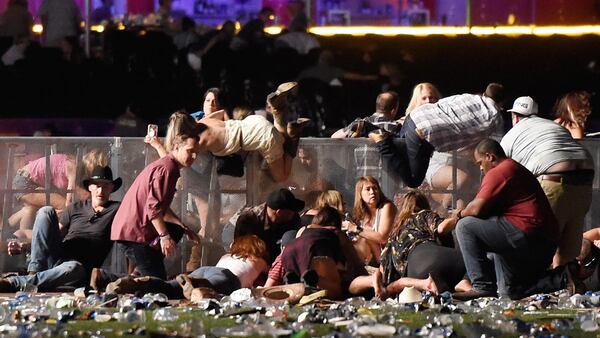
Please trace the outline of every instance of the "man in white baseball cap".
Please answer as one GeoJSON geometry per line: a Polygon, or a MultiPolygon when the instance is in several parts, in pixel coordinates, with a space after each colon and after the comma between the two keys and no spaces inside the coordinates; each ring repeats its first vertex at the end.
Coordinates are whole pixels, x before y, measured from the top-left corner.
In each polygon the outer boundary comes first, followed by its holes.
{"type": "Polygon", "coordinates": [[[524,96],[516,99],[511,110],[513,128],[503,137],[501,144],[507,156],[523,165],[537,177],[549,201],[559,223],[560,229],[559,245],[553,260],[553,267],[567,263],[575,259],[580,251],[582,239],[584,218],[591,203],[594,172],[594,165],[590,154],[581,144],[572,138],[570,133],[564,128],[551,120],[538,117],[538,105],[530,96],[524,96]]]}
{"type": "Polygon", "coordinates": [[[524,96],[516,99],[513,105],[512,109],[507,110],[508,112],[512,112],[522,116],[529,116],[538,114],[538,106],[536,102],[529,96],[524,96]]]}

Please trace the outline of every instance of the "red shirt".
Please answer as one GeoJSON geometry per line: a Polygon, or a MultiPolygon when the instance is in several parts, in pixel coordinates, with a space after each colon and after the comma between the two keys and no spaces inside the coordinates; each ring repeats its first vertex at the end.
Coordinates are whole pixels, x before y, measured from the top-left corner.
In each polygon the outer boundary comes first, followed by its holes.
{"type": "Polygon", "coordinates": [[[285,269],[283,268],[282,261],[282,254],[279,254],[274,261],[268,273],[268,277],[272,279],[278,283],[275,285],[282,284],[283,284],[283,281],[285,273],[285,269]]]}
{"type": "Polygon", "coordinates": [[[158,235],[151,221],[158,216],[164,216],[172,201],[176,190],[176,183],[180,175],[180,167],[171,154],[149,164],[137,177],[125,195],[112,223],[111,234],[111,240],[119,240],[150,244],[158,235]]]}
{"type": "Polygon", "coordinates": [[[489,203],[489,207],[493,215],[504,216],[506,220],[524,232],[530,234],[540,234],[550,240],[556,241],[558,237],[558,224],[548,201],[539,183],[530,171],[512,159],[505,159],[497,166],[489,171],[483,178],[480,189],[476,197],[484,199],[489,203]]]}

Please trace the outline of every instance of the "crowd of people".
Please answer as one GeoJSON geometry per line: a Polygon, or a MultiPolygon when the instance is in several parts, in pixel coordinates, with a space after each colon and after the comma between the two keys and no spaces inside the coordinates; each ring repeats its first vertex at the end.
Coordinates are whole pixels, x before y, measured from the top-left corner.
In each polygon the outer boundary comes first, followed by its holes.
{"type": "MultiPolygon", "coordinates": [[[[206,91],[203,111],[190,114],[180,112],[172,113],[164,140],[151,133],[145,139],[160,156],[141,170],[119,203],[109,197],[122,186],[121,178],[114,179],[105,157],[95,151],[85,155],[87,170],[79,194],[87,197],[72,203],[57,192],[47,207],[42,200],[40,174],[50,171],[55,187],[75,191],[69,155],[34,160],[18,171],[13,183],[14,197],[24,207],[10,218],[36,213],[32,228],[19,221],[13,225],[32,234],[25,240],[9,243],[8,255],[31,251],[26,275],[0,278],[0,289],[8,293],[33,284],[43,291],[59,287],[88,285],[101,291],[119,293],[162,292],[174,299],[212,297],[242,288],[274,288],[284,284],[309,290],[325,289],[334,300],[359,295],[386,299],[409,287],[438,294],[449,290],[457,300],[499,296],[517,299],[537,293],[568,289],[571,293],[600,288],[597,270],[593,269],[600,242],[598,228],[584,232],[584,218],[590,206],[594,171],[593,158],[579,140],[590,112],[589,95],[581,92],[567,94],[558,100],[555,121],[539,117],[538,104],[529,96],[518,97],[509,110],[513,127],[505,134],[502,114],[506,100],[503,84],[491,83],[479,94],[462,94],[441,98],[433,83],[417,84],[410,104],[401,117],[398,94],[392,91],[381,92],[375,101],[375,114],[355,120],[333,134],[332,138],[368,138],[386,165],[385,169],[410,189],[397,200],[387,199],[378,180],[370,175],[359,177],[355,183],[353,209],[346,208],[343,192],[325,178],[312,177],[315,195],[309,204],[284,187],[272,190],[261,204],[242,208],[225,224],[211,231],[221,232],[226,252],[214,266],[189,265],[188,273],[169,277],[163,260],[174,255],[183,236],[199,244],[206,233],[197,231],[198,226],[185,224],[171,206],[177,192],[182,169],[203,175],[201,166],[194,169],[200,155],[214,162],[244,152],[257,152],[263,160],[262,171],[276,184],[290,179],[294,157],[311,167],[308,148],[299,147],[301,130],[313,121],[295,117],[289,106],[297,91],[297,82],[286,82],[266,97],[265,110],[237,109],[233,119],[219,106],[219,89],[206,91]],[[102,264],[111,247],[129,262],[129,273],[120,273],[102,264]],[[455,204],[439,188],[463,190],[455,204]],[[454,178],[450,172],[457,155],[464,159],[454,178]]],[[[197,206],[207,205],[206,180],[195,182],[194,199],[197,206]]],[[[198,207],[200,223],[207,221],[207,207],[198,207]]]]}

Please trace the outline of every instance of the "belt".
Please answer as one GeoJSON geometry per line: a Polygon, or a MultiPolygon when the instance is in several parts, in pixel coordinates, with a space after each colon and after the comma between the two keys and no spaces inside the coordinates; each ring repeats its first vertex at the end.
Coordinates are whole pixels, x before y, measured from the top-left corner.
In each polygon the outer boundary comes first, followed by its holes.
{"type": "Polygon", "coordinates": [[[554,175],[542,175],[538,177],[542,180],[557,182],[563,182],[563,178],[562,176],[554,175]]]}
{"type": "Polygon", "coordinates": [[[562,173],[546,174],[538,176],[539,179],[549,181],[573,185],[582,185],[593,184],[594,172],[595,171],[586,169],[582,170],[573,171],[562,173]]]}

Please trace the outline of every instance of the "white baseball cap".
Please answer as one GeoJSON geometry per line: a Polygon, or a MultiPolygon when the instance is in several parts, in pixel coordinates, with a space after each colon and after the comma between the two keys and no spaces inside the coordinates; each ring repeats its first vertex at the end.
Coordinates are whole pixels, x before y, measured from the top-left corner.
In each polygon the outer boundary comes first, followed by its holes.
{"type": "Polygon", "coordinates": [[[524,96],[518,98],[514,101],[513,108],[508,110],[508,112],[513,112],[523,116],[538,115],[538,106],[536,102],[532,98],[528,96],[524,96]]]}

